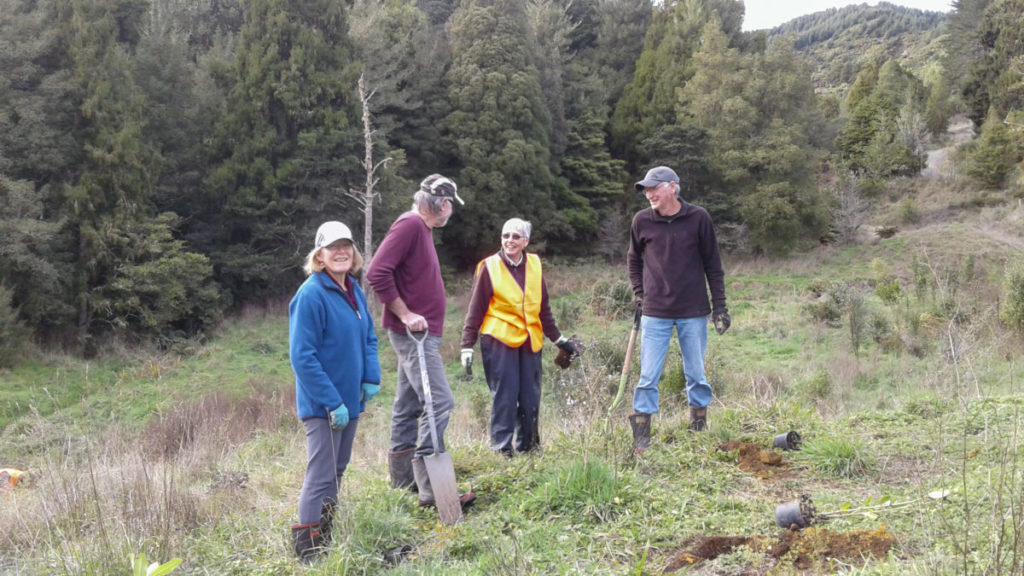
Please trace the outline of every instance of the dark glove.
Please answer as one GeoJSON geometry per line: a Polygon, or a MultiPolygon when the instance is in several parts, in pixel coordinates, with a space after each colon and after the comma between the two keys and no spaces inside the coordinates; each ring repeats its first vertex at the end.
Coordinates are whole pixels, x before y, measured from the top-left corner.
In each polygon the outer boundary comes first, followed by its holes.
{"type": "Polygon", "coordinates": [[[712,317],[716,332],[720,335],[725,333],[731,325],[731,317],[726,308],[713,311],[712,317]]]}
{"type": "Polygon", "coordinates": [[[330,427],[334,430],[340,430],[346,427],[349,421],[349,414],[347,408],[343,402],[340,406],[329,412],[329,419],[330,427]]]}
{"type": "Polygon", "coordinates": [[[559,348],[569,354],[570,357],[575,357],[578,353],[576,344],[573,339],[567,338],[563,336],[555,343],[559,348]]]}
{"type": "Polygon", "coordinates": [[[642,295],[638,295],[634,297],[633,304],[634,309],[638,308],[642,308],[643,302],[643,297],[642,295]]]}
{"type": "Polygon", "coordinates": [[[380,390],[380,385],[366,382],[361,383],[361,400],[364,402],[369,402],[380,390]]]}
{"type": "Polygon", "coordinates": [[[571,363],[585,351],[585,347],[580,339],[575,335],[569,338],[563,336],[555,343],[560,350],[554,361],[557,366],[563,369],[568,368],[571,363]]]}

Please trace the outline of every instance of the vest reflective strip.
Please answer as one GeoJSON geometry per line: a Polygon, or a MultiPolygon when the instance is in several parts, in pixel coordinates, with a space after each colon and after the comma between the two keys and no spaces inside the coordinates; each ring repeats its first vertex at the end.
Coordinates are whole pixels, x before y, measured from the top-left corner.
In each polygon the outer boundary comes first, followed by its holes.
{"type": "Polygon", "coordinates": [[[521,288],[504,263],[499,253],[484,260],[480,266],[486,266],[490,277],[494,292],[481,325],[481,333],[490,335],[510,347],[519,347],[530,337],[532,351],[539,352],[543,345],[543,331],[539,316],[542,298],[542,269],[539,257],[533,254],[526,254],[526,270],[525,291],[521,288]]]}

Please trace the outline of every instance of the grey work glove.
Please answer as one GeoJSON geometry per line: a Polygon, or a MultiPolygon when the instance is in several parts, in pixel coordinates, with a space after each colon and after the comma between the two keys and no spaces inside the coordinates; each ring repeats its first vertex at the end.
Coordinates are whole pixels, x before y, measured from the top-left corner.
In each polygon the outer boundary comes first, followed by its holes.
{"type": "Polygon", "coordinates": [[[720,335],[725,333],[731,325],[731,318],[726,307],[713,311],[712,318],[716,332],[720,335]]]}
{"type": "Polygon", "coordinates": [[[465,369],[467,376],[472,376],[472,369],[473,357],[474,353],[472,348],[462,348],[461,351],[461,364],[465,369]]]}

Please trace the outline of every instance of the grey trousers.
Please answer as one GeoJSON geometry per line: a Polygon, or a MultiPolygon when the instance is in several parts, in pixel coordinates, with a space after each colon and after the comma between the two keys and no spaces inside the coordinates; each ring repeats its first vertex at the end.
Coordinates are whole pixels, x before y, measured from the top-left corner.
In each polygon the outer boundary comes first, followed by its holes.
{"type": "MultiPolygon", "coordinates": [[[[400,451],[415,447],[415,457],[434,453],[434,448],[424,407],[423,385],[416,343],[409,335],[388,331],[389,338],[398,360],[398,378],[393,406],[390,447],[392,451],[400,451]]],[[[443,437],[454,406],[454,398],[446,376],[440,353],[441,338],[428,335],[423,343],[438,438],[438,452],[445,451],[443,437]]]]}
{"type": "Polygon", "coordinates": [[[306,436],[307,452],[307,467],[299,499],[298,514],[299,524],[306,524],[320,521],[322,505],[336,502],[340,482],[350,460],[359,419],[351,419],[346,427],[341,430],[331,430],[329,422],[326,418],[308,418],[302,421],[306,436]]]}

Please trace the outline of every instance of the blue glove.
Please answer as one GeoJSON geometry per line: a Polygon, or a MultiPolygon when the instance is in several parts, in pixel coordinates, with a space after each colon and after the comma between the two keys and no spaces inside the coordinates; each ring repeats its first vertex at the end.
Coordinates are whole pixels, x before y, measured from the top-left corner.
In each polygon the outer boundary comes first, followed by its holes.
{"type": "Polygon", "coordinates": [[[361,401],[365,402],[369,402],[380,390],[380,385],[366,382],[363,382],[361,386],[361,401]]]}
{"type": "Polygon", "coordinates": [[[349,421],[349,414],[347,408],[343,402],[340,406],[329,412],[329,417],[330,427],[335,430],[340,430],[346,427],[349,421]]]}

